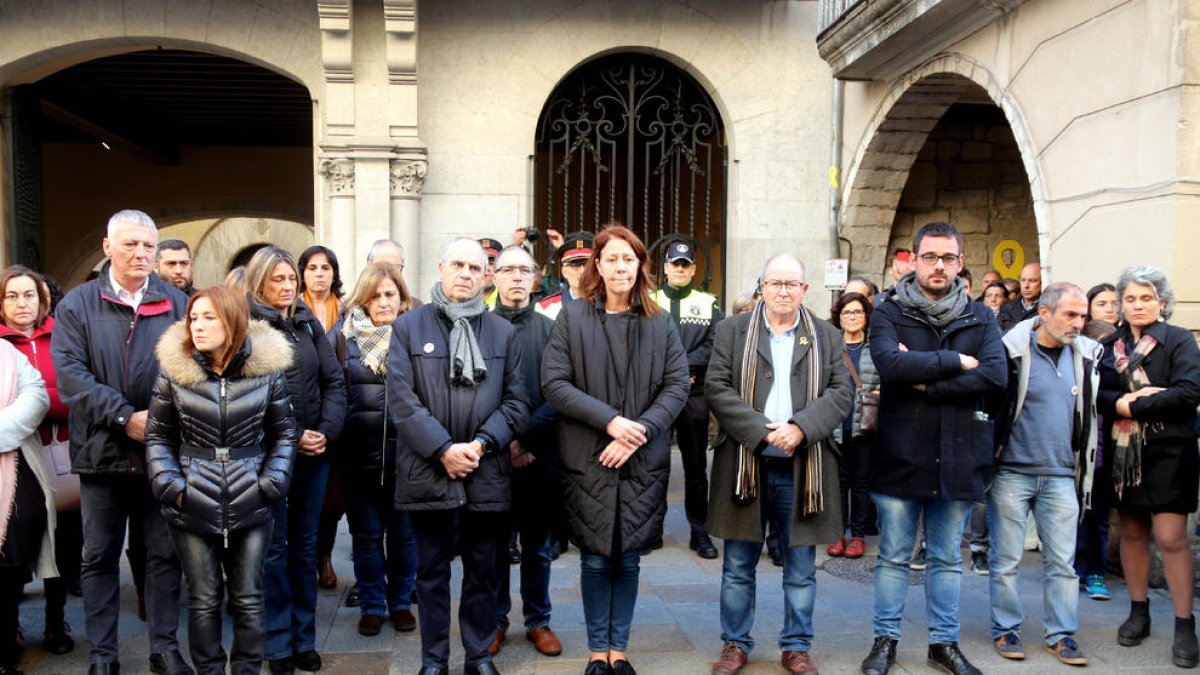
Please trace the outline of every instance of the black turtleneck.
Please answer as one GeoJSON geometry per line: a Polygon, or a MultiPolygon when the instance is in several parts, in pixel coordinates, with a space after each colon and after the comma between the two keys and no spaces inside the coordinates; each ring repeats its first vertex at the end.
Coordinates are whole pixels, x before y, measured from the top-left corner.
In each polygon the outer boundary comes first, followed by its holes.
{"type": "Polygon", "coordinates": [[[678,321],[680,318],[680,301],[688,295],[692,290],[690,286],[679,287],[679,288],[667,284],[662,287],[662,291],[670,300],[670,315],[678,321]]]}

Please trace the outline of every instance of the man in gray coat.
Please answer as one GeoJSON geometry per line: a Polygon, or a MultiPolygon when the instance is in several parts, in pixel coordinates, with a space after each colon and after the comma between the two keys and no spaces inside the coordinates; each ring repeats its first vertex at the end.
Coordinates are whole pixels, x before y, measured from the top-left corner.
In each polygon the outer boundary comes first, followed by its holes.
{"type": "Polygon", "coordinates": [[[763,300],[750,312],[732,317],[718,324],[704,395],[723,431],[714,451],[708,524],[709,533],[724,539],[725,556],[721,583],[720,614],[724,647],[712,669],[713,675],[731,675],[743,669],[754,643],[750,635],[755,597],[755,569],[763,545],[766,520],[773,519],[780,536],[784,565],[783,585],[786,614],[779,640],[782,666],[791,673],[815,675],[818,670],[809,657],[815,596],[815,544],[838,538],[842,525],[836,460],[828,440],[852,407],[853,385],[842,356],[844,349],[842,333],[801,306],[808,287],[802,262],[783,253],[768,259],[760,279],[763,300]]]}

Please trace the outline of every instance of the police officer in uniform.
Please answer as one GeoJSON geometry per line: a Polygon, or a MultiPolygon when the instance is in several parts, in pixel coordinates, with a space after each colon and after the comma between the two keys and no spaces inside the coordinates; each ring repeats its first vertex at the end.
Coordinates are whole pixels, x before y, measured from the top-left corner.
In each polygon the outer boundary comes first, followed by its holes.
{"type": "Polygon", "coordinates": [[[652,297],[674,320],[687,355],[691,385],[689,398],[674,427],[681,454],[685,481],[685,512],[691,531],[689,545],[703,559],[716,559],[718,552],[707,532],[705,524],[708,508],[707,453],[708,409],[704,399],[704,380],[714,341],[716,323],[723,317],[716,296],[690,287],[696,272],[694,244],[684,241],[675,241],[668,245],[664,270],[669,283],[652,293],[652,297]]]}
{"type": "Polygon", "coordinates": [[[577,232],[566,235],[562,246],[558,249],[560,272],[563,279],[560,292],[550,296],[537,303],[536,311],[552,320],[556,318],[564,303],[578,297],[580,283],[589,258],[592,252],[593,234],[585,232],[577,232]]]}
{"type": "Polygon", "coordinates": [[[484,276],[482,291],[485,306],[488,311],[492,311],[497,301],[498,293],[494,284],[494,266],[497,255],[503,247],[497,239],[485,237],[477,240],[487,256],[487,265],[484,276]]]}

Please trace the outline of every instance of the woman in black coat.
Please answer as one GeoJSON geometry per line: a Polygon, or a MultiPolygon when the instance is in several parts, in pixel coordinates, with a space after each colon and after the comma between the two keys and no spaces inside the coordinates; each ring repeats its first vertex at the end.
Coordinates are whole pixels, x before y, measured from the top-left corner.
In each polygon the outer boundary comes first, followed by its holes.
{"type": "Polygon", "coordinates": [[[1200,350],[1190,331],[1164,322],[1171,314],[1174,296],[1165,274],[1151,266],[1126,268],[1116,286],[1122,319],[1117,331],[1103,341],[1098,408],[1110,425],[1104,460],[1111,470],[1117,494],[1121,530],[1120,553],[1131,601],[1131,616],[1119,627],[1118,640],[1124,646],[1138,645],[1149,634],[1148,583],[1150,564],[1149,539],[1152,531],[1163,557],[1164,569],[1176,616],[1173,657],[1176,666],[1195,667],[1200,659],[1192,611],[1194,572],[1187,534],[1187,516],[1197,510],[1197,493],[1200,488],[1200,460],[1197,455],[1196,411],[1200,401],[1200,350]]]}
{"type": "Polygon", "coordinates": [[[581,587],[591,655],[585,675],[628,675],[635,672],[625,656],[637,593],[640,551],[661,546],[670,460],[670,431],[689,394],[687,359],[673,323],[648,296],[652,289],[645,247],[634,233],[619,225],[609,225],[596,237],[582,282],[581,299],[565,304],[553,327],[541,366],[544,396],[560,414],[561,460],[570,534],[581,551],[581,587]]]}
{"type": "Polygon", "coordinates": [[[221,645],[223,588],[228,588],[235,629],[229,671],[236,674],[257,674],[261,668],[265,635],[262,585],[265,555],[272,528],[272,505],[286,494],[291,476],[296,431],[283,373],[292,361],[292,350],[283,336],[258,320],[250,324],[245,296],[230,288],[218,286],[197,292],[188,303],[187,318],[168,329],[157,346],[160,373],[150,402],[146,432],[147,472],[153,494],[160,502],[185,573],[189,595],[189,642],[193,664],[200,675],[225,673],[226,655],[221,645]]]}
{"type": "Polygon", "coordinates": [[[275,525],[266,564],[267,640],[265,653],[272,673],[291,673],[296,667],[315,672],[322,662],[316,650],[317,542],[318,522],[329,472],[329,449],[341,433],[346,407],[344,376],[323,328],[304,304],[297,302],[298,269],[290,254],[276,247],[266,247],[257,251],[247,266],[246,281],[249,292],[251,316],[264,321],[284,335],[295,352],[293,364],[286,372],[288,391],[299,432],[293,480],[287,499],[275,505],[275,525]]]}
{"type": "Polygon", "coordinates": [[[417,622],[411,610],[417,563],[417,545],[408,513],[394,508],[395,484],[396,427],[388,411],[387,390],[388,351],[392,335],[392,324],[398,316],[412,308],[411,296],[396,266],[384,263],[372,263],[362,271],[337,332],[338,354],[343,356],[348,389],[348,407],[342,443],[337,454],[340,473],[346,484],[345,500],[351,535],[355,576],[360,594],[359,634],[376,636],[388,617],[397,631],[414,631],[417,622]]]}

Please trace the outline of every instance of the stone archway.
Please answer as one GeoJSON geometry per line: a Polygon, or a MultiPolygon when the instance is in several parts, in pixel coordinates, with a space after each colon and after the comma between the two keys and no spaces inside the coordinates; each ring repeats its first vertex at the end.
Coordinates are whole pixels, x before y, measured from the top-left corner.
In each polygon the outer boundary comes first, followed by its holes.
{"type": "Polygon", "coordinates": [[[218,220],[204,235],[193,252],[194,266],[194,285],[199,288],[223,283],[230,263],[238,253],[253,245],[265,243],[281,247],[296,257],[306,248],[314,243],[314,233],[311,227],[296,222],[264,218],[237,217],[218,220]]]}
{"type": "Polygon", "coordinates": [[[839,230],[841,236],[851,242],[853,247],[852,273],[880,280],[887,260],[888,244],[899,203],[913,165],[931,133],[950,107],[970,89],[978,87],[1002,110],[1014,137],[1029,183],[1038,235],[1038,246],[1044,275],[1051,269],[1048,218],[1036,153],[1015,100],[986,68],[965,56],[957,54],[942,54],[928,61],[897,80],[881,101],[867,128],[846,176],[839,230]]]}

